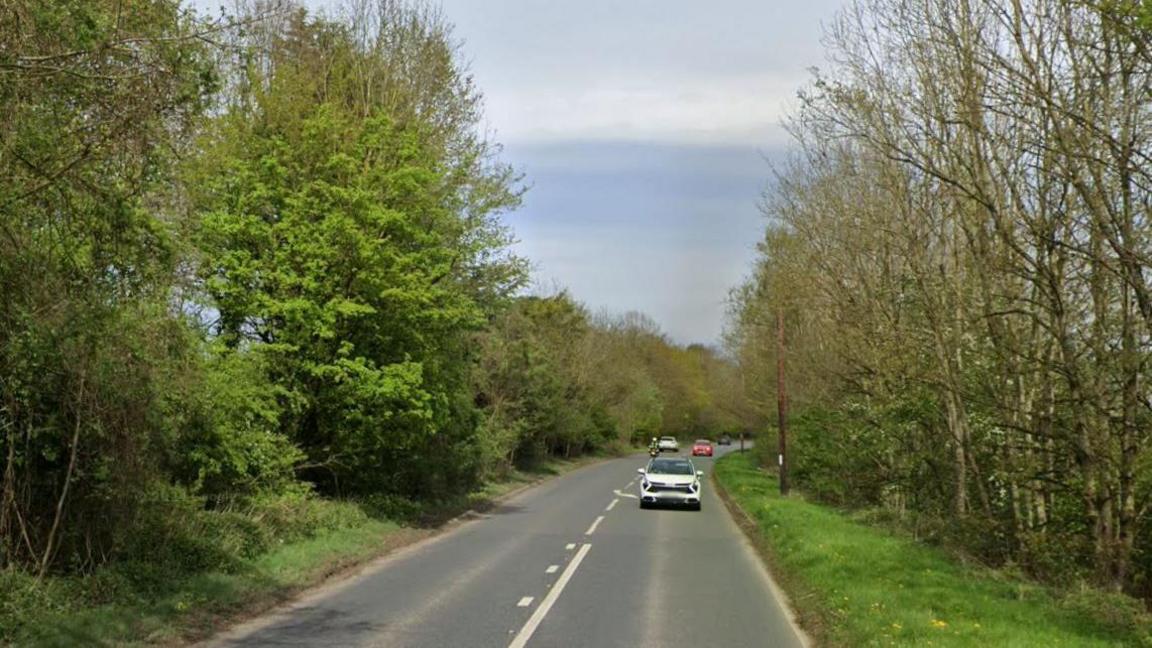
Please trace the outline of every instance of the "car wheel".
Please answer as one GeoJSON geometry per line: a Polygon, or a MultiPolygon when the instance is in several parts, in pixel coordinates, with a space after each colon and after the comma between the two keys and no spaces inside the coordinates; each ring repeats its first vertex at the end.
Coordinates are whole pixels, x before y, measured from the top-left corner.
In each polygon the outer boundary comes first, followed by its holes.
{"type": "Polygon", "coordinates": [[[648,503],[642,500],[639,502],[639,506],[641,509],[645,509],[649,508],[649,507],[648,503]]]}
{"type": "Polygon", "coordinates": [[[696,503],[692,508],[692,510],[697,511],[701,511],[702,509],[702,504],[700,503],[696,503]]]}

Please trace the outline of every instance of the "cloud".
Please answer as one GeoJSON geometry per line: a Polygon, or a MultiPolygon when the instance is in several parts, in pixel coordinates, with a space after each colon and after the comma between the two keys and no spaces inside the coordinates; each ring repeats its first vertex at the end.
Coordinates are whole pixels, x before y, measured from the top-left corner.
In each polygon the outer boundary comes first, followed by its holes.
{"type": "Polygon", "coordinates": [[[675,145],[662,142],[571,141],[511,146],[509,152],[534,182],[521,210],[507,218],[520,239],[515,249],[534,262],[536,280],[544,285],[559,283],[594,310],[606,309],[617,312],[639,310],[655,318],[672,337],[681,343],[718,341],[728,292],[747,274],[765,223],[756,205],[770,169],[760,152],[748,146],[707,146],[675,145]]]}
{"type": "Polygon", "coordinates": [[[576,95],[558,94],[545,89],[519,89],[509,92],[489,95],[487,112],[491,123],[502,125],[498,128],[501,139],[510,142],[585,139],[712,144],[739,143],[751,146],[779,145],[786,139],[780,126],[789,89],[794,92],[801,82],[797,79],[764,77],[697,81],[648,80],[610,84],[600,83],[585,88],[576,95]]]}
{"type": "Polygon", "coordinates": [[[754,146],[777,145],[785,139],[778,123],[813,66],[824,60],[819,40],[821,21],[830,17],[842,0],[809,0],[802,3],[785,0],[582,0],[578,2],[544,2],[537,0],[444,0],[445,14],[454,22],[477,79],[488,98],[488,120],[504,141],[539,141],[580,138],[642,140],[687,143],[742,143],[754,146]]]}

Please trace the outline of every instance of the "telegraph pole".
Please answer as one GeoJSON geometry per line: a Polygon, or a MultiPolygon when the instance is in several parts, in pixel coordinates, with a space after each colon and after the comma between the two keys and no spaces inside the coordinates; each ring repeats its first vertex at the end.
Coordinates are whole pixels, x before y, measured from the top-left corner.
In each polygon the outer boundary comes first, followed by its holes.
{"type": "Polygon", "coordinates": [[[779,486],[781,495],[785,496],[789,493],[787,443],[787,430],[788,402],[785,379],[785,339],[783,317],[782,312],[778,311],[776,315],[777,333],[777,378],[778,412],[778,437],[779,445],[778,452],[779,486]]]}
{"type": "MultiPolygon", "coordinates": [[[[748,391],[746,383],[746,359],[742,357],[739,358],[740,364],[740,377],[741,385],[740,389],[742,397],[747,401],[748,397],[748,391]]],[[[744,453],[745,430],[743,425],[741,425],[739,433],[739,452],[744,453]]]]}

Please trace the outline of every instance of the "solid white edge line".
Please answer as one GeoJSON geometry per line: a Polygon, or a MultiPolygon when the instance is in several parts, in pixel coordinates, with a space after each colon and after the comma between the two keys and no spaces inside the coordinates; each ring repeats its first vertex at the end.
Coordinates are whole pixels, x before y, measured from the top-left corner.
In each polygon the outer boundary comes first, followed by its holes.
{"type": "Polygon", "coordinates": [[[535,598],[531,596],[525,596],[520,599],[517,604],[518,607],[526,607],[530,605],[535,598]]]}
{"type": "Polygon", "coordinates": [[[605,508],[605,511],[611,511],[616,505],[619,501],[618,497],[617,499],[613,499],[611,503],[605,508]]]}
{"type": "Polygon", "coordinates": [[[583,544],[580,549],[568,565],[555,584],[520,631],[509,645],[509,648],[524,648],[534,632],[545,617],[590,549],[591,544],[583,544]]]}
{"type": "Polygon", "coordinates": [[[546,572],[547,574],[551,574],[554,573],[559,570],[559,566],[557,565],[551,565],[547,567],[546,572]]]}
{"type": "Polygon", "coordinates": [[[603,521],[604,517],[602,515],[597,517],[595,521],[592,524],[585,533],[585,535],[592,535],[595,531],[599,524],[603,521]]]}

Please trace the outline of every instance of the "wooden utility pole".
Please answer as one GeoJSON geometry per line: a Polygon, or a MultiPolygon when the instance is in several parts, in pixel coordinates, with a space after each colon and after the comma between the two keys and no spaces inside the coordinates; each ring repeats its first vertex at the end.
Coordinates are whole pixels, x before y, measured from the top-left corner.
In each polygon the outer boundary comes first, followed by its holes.
{"type": "Polygon", "coordinates": [[[779,450],[778,451],[779,487],[781,495],[785,496],[789,493],[787,444],[787,430],[788,402],[785,379],[785,341],[783,317],[782,312],[778,311],[776,316],[777,332],[777,373],[778,429],[779,450]]]}
{"type": "MultiPolygon", "coordinates": [[[[740,389],[741,395],[746,401],[748,398],[748,392],[746,382],[746,361],[744,358],[740,358],[740,376],[741,384],[740,389]]],[[[745,449],[745,430],[742,424],[739,433],[739,452],[743,453],[745,449]]]]}

